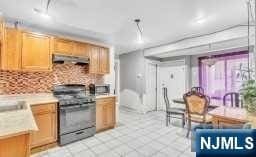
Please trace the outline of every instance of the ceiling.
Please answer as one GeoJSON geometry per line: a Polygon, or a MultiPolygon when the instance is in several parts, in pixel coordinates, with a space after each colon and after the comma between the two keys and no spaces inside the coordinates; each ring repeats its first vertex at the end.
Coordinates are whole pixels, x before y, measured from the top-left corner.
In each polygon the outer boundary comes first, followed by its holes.
{"type": "Polygon", "coordinates": [[[52,19],[45,19],[34,12],[32,8],[45,8],[47,0],[25,0],[21,2],[20,0],[0,0],[0,11],[6,17],[10,19],[18,19],[28,24],[46,29],[53,30],[60,32],[79,36],[80,37],[88,37],[104,43],[113,44],[116,48],[116,52],[120,54],[136,50],[144,47],[150,47],[171,42],[188,36],[208,33],[234,25],[247,22],[247,17],[246,0],[52,0],[49,9],[49,13],[52,19]],[[144,44],[139,44],[136,42],[137,36],[137,29],[133,20],[140,17],[143,34],[144,44]]]}

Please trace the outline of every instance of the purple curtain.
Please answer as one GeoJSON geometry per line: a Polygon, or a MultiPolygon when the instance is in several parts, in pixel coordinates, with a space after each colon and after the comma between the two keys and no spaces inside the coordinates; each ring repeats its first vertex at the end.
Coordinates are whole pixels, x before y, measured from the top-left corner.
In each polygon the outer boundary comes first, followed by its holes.
{"type": "Polygon", "coordinates": [[[199,60],[199,82],[200,86],[204,89],[205,93],[213,99],[222,99],[225,94],[225,93],[234,92],[239,92],[239,90],[244,80],[248,79],[248,71],[247,73],[248,65],[248,58],[249,56],[247,51],[242,51],[244,52],[240,52],[218,55],[217,55],[210,57],[215,60],[215,64],[211,66],[207,65],[206,60],[210,58],[208,57],[200,57],[199,60]]]}

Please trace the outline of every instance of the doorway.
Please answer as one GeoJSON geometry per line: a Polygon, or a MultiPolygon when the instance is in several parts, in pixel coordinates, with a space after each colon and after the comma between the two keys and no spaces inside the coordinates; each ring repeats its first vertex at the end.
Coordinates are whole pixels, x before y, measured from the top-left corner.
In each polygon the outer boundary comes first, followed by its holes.
{"type": "Polygon", "coordinates": [[[146,70],[146,102],[146,112],[152,111],[156,111],[157,107],[157,65],[158,64],[149,62],[147,65],[146,70]]]}
{"type": "Polygon", "coordinates": [[[164,110],[167,108],[166,107],[163,96],[163,90],[162,92],[163,87],[166,87],[168,92],[168,97],[171,104],[172,104],[172,99],[177,98],[182,98],[182,97],[186,90],[186,69],[185,62],[184,60],[180,60],[178,61],[174,61],[158,65],[157,72],[158,70],[157,79],[158,77],[157,89],[157,110],[164,110]]]}

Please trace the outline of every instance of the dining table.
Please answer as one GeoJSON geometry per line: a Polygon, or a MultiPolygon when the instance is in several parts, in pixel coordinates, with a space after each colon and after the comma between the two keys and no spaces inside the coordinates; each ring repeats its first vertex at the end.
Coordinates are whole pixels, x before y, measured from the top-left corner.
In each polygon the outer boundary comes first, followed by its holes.
{"type": "MultiPolygon", "coordinates": [[[[251,121],[254,128],[256,127],[256,116],[248,116],[248,115],[245,108],[223,106],[223,102],[220,100],[211,100],[210,104],[209,105],[209,109],[207,114],[209,114],[212,118],[212,122],[214,127],[217,128],[225,128],[223,127],[233,128],[240,127],[244,124],[251,121]]],[[[185,102],[183,98],[176,98],[171,100],[177,104],[185,105],[185,102]]]]}
{"type": "Polygon", "coordinates": [[[226,127],[233,128],[241,128],[242,125],[248,122],[249,122],[248,116],[246,111],[244,108],[232,107],[220,106],[208,112],[209,115],[212,116],[212,122],[214,127],[217,128],[222,128],[226,127]]]}

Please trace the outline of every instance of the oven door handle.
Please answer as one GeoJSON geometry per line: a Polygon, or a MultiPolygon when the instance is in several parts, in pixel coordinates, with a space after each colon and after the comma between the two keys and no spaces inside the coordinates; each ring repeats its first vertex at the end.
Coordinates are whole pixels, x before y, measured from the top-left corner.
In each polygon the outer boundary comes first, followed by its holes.
{"type": "Polygon", "coordinates": [[[64,107],[60,107],[61,110],[67,110],[71,109],[84,108],[88,108],[95,107],[95,105],[94,104],[90,105],[86,104],[82,104],[80,105],[68,106],[64,107]]]}
{"type": "Polygon", "coordinates": [[[85,103],[80,105],[82,106],[80,107],[89,107],[87,108],[95,106],[95,103],[85,103]]]}
{"type": "Polygon", "coordinates": [[[82,106],[80,105],[73,105],[75,106],[70,106],[60,107],[61,110],[66,110],[80,108],[82,106]]]}
{"type": "Polygon", "coordinates": [[[80,131],[75,133],[77,135],[79,135],[84,133],[84,131],[80,131]]]}

